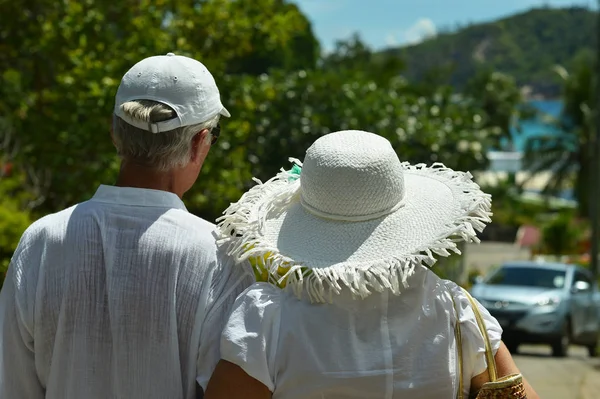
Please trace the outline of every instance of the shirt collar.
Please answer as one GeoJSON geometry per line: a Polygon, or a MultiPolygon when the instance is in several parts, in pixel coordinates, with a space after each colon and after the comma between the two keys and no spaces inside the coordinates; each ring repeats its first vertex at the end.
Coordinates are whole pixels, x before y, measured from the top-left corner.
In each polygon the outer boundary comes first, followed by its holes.
{"type": "Polygon", "coordinates": [[[175,194],[170,192],[158,190],[128,187],[121,187],[105,185],[100,185],[93,197],[91,201],[116,204],[136,206],[176,208],[187,211],[186,207],[180,198],[175,194]]]}

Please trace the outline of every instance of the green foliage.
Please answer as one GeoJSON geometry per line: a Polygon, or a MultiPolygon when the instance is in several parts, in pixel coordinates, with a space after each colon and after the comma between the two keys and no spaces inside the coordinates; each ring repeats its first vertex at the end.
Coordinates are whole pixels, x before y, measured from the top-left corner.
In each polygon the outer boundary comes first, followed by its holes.
{"type": "MultiPolygon", "coordinates": [[[[29,195],[23,191],[22,186],[24,175],[20,174],[8,177],[4,176],[0,172],[0,288],[1,286],[12,254],[16,248],[22,234],[32,221],[29,213],[25,207],[26,202],[30,199],[29,195]]],[[[3,162],[0,162],[0,171],[2,171],[3,162]]]]}
{"type": "Polygon", "coordinates": [[[482,67],[505,73],[514,76],[519,85],[529,85],[538,93],[554,96],[560,92],[560,86],[553,77],[552,69],[555,64],[568,65],[578,50],[583,48],[594,49],[596,13],[578,6],[565,9],[536,9],[493,22],[473,25],[452,33],[443,33],[422,43],[404,48],[386,50],[387,54],[398,56],[406,61],[408,78],[417,80],[425,76],[430,69],[450,68],[450,84],[460,88],[482,67]]]}
{"type": "Polygon", "coordinates": [[[437,276],[443,279],[451,280],[460,285],[462,285],[467,282],[463,281],[463,264],[464,260],[461,255],[453,253],[447,257],[439,257],[437,261],[431,269],[437,276]]]}
{"type": "Polygon", "coordinates": [[[486,186],[482,187],[483,191],[492,195],[493,200],[492,205],[493,219],[496,224],[508,226],[518,226],[526,224],[537,224],[536,215],[542,212],[546,212],[548,208],[540,206],[523,203],[520,199],[520,192],[510,180],[505,179],[492,186],[486,186]]]}
{"type": "Polygon", "coordinates": [[[553,174],[543,192],[550,194],[555,194],[573,182],[574,193],[579,205],[579,214],[584,217],[589,214],[590,194],[589,190],[594,173],[592,164],[593,158],[593,143],[595,131],[594,115],[595,103],[595,92],[594,88],[596,84],[595,74],[593,69],[595,64],[592,54],[588,52],[580,52],[574,60],[569,72],[561,66],[555,68],[562,79],[564,108],[561,117],[553,122],[563,134],[546,134],[530,138],[526,144],[525,159],[524,166],[535,172],[552,170],[553,174]]]}
{"type": "Polygon", "coordinates": [[[565,255],[570,255],[578,253],[581,247],[581,243],[586,232],[585,227],[582,223],[577,221],[572,213],[568,212],[563,212],[556,215],[548,221],[542,227],[542,233],[541,246],[539,250],[540,253],[550,254],[558,256],[565,255]]]}
{"type": "Polygon", "coordinates": [[[486,126],[497,127],[501,128],[504,137],[510,137],[511,128],[516,127],[516,121],[522,118],[521,114],[527,110],[517,106],[522,102],[522,94],[513,77],[502,73],[487,69],[480,69],[466,84],[465,93],[476,101],[479,106],[489,117],[486,122],[486,126]]]}
{"type": "MultiPolygon", "coordinates": [[[[0,0],[0,15],[12,15],[0,24],[0,114],[9,120],[21,144],[17,162],[30,164],[36,171],[49,175],[47,198],[40,211],[49,212],[89,197],[100,182],[112,182],[119,167],[109,136],[114,96],[121,76],[136,62],[145,57],[173,51],[201,59],[218,77],[225,71],[244,73],[260,73],[274,67],[314,67],[319,49],[307,20],[295,6],[281,0],[234,1],[222,0],[183,2],[160,0],[124,1],[116,2],[103,0],[19,2],[0,0]]],[[[223,97],[231,95],[223,90],[223,97]]]]}
{"type": "MultiPolygon", "coordinates": [[[[372,52],[360,39],[358,35],[354,35],[348,40],[342,41],[338,41],[333,52],[325,56],[320,64],[323,70],[358,77],[365,77],[374,81],[378,84],[385,84],[391,79],[398,76],[404,69],[404,62],[400,59],[396,57],[387,57],[372,52]]],[[[426,94],[421,89],[420,94],[426,94]]],[[[413,83],[411,88],[415,88],[413,83]]]]}
{"type": "Polygon", "coordinates": [[[202,60],[211,71],[233,74],[251,74],[255,75],[267,72],[273,68],[293,69],[312,68],[316,65],[320,50],[318,42],[314,36],[309,22],[296,5],[284,0],[261,0],[257,1],[235,0],[203,0],[193,7],[186,6],[179,1],[173,9],[167,31],[177,41],[171,45],[180,51],[202,60]]]}

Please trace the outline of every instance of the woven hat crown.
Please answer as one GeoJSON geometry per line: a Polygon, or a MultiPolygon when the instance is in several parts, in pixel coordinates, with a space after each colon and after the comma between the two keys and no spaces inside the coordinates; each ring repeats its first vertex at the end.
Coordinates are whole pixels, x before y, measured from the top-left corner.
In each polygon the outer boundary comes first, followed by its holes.
{"type": "Polygon", "coordinates": [[[343,131],[326,135],[317,140],[307,151],[302,168],[301,186],[302,204],[308,211],[322,217],[345,221],[367,220],[385,215],[394,211],[401,205],[404,194],[404,177],[401,163],[388,140],[375,134],[359,131],[343,131]]]}

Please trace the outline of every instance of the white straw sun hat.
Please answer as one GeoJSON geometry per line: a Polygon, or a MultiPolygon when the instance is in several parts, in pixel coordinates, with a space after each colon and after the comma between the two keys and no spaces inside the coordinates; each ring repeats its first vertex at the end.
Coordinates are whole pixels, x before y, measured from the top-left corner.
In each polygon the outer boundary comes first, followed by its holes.
{"type": "Polygon", "coordinates": [[[361,131],[342,131],[322,136],[308,149],[303,165],[298,160],[290,159],[297,164],[291,171],[283,171],[264,184],[259,182],[226,210],[219,220],[220,244],[225,245],[238,262],[249,260],[263,272],[263,279],[277,285],[290,287],[300,296],[306,293],[311,301],[324,302],[334,294],[339,294],[344,287],[359,297],[366,297],[373,291],[388,289],[397,295],[407,284],[407,280],[418,266],[432,266],[435,262],[434,254],[448,256],[451,252],[460,253],[455,242],[462,240],[479,242],[475,231],[481,231],[490,220],[491,195],[482,192],[469,173],[456,172],[439,163],[428,167],[423,164],[413,165],[400,161],[388,140],[375,134],[361,131]]]}

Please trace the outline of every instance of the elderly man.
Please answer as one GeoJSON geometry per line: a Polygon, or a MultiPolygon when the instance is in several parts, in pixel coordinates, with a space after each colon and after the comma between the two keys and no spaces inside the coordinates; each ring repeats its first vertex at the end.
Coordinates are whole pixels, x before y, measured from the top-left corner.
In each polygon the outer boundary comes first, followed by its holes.
{"type": "Polygon", "coordinates": [[[38,220],[25,232],[13,257],[0,299],[0,398],[13,399],[58,398],[145,398],[194,398],[198,385],[205,387],[219,358],[219,341],[221,330],[236,296],[251,283],[252,279],[217,251],[212,224],[188,213],[181,198],[196,180],[211,146],[219,137],[219,116],[231,116],[222,104],[217,86],[210,72],[198,61],[171,53],[141,60],[124,75],[116,96],[112,139],[123,162],[116,186],[101,185],[90,200],[38,220]]]}

